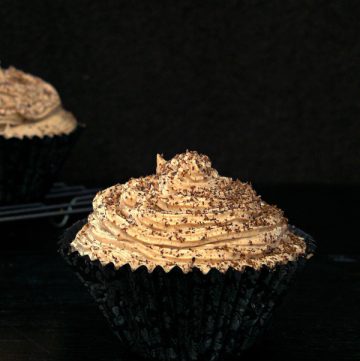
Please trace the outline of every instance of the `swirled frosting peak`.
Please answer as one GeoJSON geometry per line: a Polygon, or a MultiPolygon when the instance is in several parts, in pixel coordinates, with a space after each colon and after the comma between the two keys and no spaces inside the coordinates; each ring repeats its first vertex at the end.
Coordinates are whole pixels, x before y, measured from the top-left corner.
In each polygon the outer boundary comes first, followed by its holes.
{"type": "Polygon", "coordinates": [[[53,86],[39,78],[11,67],[4,69],[0,68],[0,134],[6,138],[15,137],[21,138],[25,137],[61,134],[67,134],[75,128],[76,122],[72,115],[62,109],[60,97],[53,86]]]}
{"type": "Polygon", "coordinates": [[[158,154],[157,161],[156,174],[136,179],[130,179],[127,183],[116,185],[98,193],[93,203],[94,212],[88,217],[88,222],[79,232],[71,245],[73,251],[77,251],[82,255],[88,255],[92,260],[99,259],[104,265],[111,262],[118,268],[128,263],[133,270],[143,265],[151,272],[157,265],[168,271],[176,265],[186,272],[196,267],[206,274],[212,267],[224,272],[230,267],[240,270],[247,266],[257,269],[264,265],[272,267],[278,263],[284,263],[295,259],[305,252],[305,244],[302,238],[298,237],[291,232],[281,210],[262,201],[249,184],[221,176],[212,167],[208,157],[193,151],[188,151],[166,161],[158,154]]]}

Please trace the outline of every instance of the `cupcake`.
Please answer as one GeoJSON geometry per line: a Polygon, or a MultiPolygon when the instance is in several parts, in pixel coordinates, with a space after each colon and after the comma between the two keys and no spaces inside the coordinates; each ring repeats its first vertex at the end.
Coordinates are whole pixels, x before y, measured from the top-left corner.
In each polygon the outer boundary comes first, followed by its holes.
{"type": "Polygon", "coordinates": [[[93,211],[86,220],[78,222],[66,231],[60,243],[60,251],[90,291],[121,341],[123,348],[146,358],[161,360],[216,360],[220,358],[239,355],[253,344],[265,328],[273,311],[295,273],[313,253],[314,243],[308,235],[289,225],[281,210],[264,202],[249,184],[218,175],[207,156],[188,151],[167,161],[158,155],[156,174],[115,185],[98,193],[93,202],[93,211]]]}
{"type": "Polygon", "coordinates": [[[49,84],[39,78],[11,67],[7,69],[0,68],[0,204],[31,201],[41,198],[48,190],[61,167],[71,147],[78,135],[80,127],[74,116],[63,108],[57,91],[49,84]]]}

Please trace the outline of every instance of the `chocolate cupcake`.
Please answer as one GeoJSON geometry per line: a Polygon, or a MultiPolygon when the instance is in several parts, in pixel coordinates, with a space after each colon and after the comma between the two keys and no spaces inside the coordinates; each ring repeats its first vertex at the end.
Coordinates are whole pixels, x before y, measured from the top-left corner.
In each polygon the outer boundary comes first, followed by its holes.
{"type": "Polygon", "coordinates": [[[49,84],[39,78],[10,67],[6,69],[0,68],[0,204],[31,201],[41,198],[48,190],[62,165],[81,128],[73,115],[65,110],[62,106],[60,98],[56,90],[49,84]]]}
{"type": "Polygon", "coordinates": [[[94,210],[87,221],[79,222],[68,230],[61,241],[61,253],[74,268],[98,303],[125,348],[143,357],[162,360],[211,360],[240,354],[252,345],[265,328],[272,313],[295,273],[312,254],[315,245],[309,236],[289,226],[281,210],[264,202],[247,183],[221,176],[212,168],[209,158],[196,152],[187,152],[167,161],[158,155],[156,174],[113,186],[98,193],[93,202],[94,210]]]}

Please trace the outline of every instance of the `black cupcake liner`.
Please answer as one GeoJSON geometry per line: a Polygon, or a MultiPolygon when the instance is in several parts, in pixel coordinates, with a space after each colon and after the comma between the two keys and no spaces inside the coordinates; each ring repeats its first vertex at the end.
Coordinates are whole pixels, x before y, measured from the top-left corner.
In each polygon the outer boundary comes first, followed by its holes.
{"type": "Polygon", "coordinates": [[[286,264],[279,265],[272,269],[264,267],[257,271],[247,266],[242,272],[231,269],[224,273],[212,268],[206,275],[196,268],[185,274],[177,267],[166,273],[159,265],[150,274],[144,265],[133,272],[128,264],[116,270],[112,263],[104,266],[97,260],[92,262],[88,256],[80,256],[78,252],[70,252],[70,245],[76,234],[87,221],[83,220],[76,223],[66,231],[60,243],[60,252],[69,264],[75,269],[78,276],[89,290],[120,340],[123,348],[144,358],[162,360],[213,360],[240,355],[254,343],[264,331],[273,312],[297,270],[303,266],[306,260],[315,249],[315,244],[311,237],[294,227],[294,232],[305,238],[307,245],[306,255],[286,264]]]}
{"type": "Polygon", "coordinates": [[[83,125],[78,125],[74,131],[67,135],[57,135],[52,137],[46,136],[42,138],[38,137],[26,138],[21,139],[15,138],[6,139],[0,136],[0,204],[6,204],[35,201],[40,199],[50,188],[68,155],[73,145],[84,127],[83,125]]]}

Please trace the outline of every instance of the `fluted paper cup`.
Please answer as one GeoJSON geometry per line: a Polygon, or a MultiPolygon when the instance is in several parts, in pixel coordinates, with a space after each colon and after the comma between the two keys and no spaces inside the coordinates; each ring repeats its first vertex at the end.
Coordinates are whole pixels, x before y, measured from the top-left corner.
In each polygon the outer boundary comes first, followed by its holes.
{"type": "Polygon", "coordinates": [[[144,265],[133,272],[127,264],[116,270],[112,263],[103,266],[98,260],[91,261],[89,257],[71,251],[70,245],[76,234],[87,221],[83,220],[75,224],[66,231],[60,242],[60,252],[66,260],[71,265],[96,301],[119,339],[123,348],[144,358],[159,360],[187,361],[192,360],[215,360],[232,356],[238,356],[252,345],[265,329],[274,309],[278,304],[294,275],[312,254],[315,248],[312,238],[294,227],[294,232],[304,238],[307,244],[306,254],[298,259],[271,269],[265,266],[258,270],[247,267],[242,271],[231,269],[224,273],[212,268],[208,274],[203,274],[197,267],[187,274],[177,267],[166,273],[159,265],[150,273],[144,265]]]}
{"type": "Polygon", "coordinates": [[[0,136],[0,205],[7,204],[27,202],[38,200],[42,198],[50,188],[57,175],[84,126],[78,125],[74,131],[67,135],[56,135],[52,137],[46,136],[41,138],[37,137],[19,139],[17,138],[11,138],[7,139],[0,136]]]}

